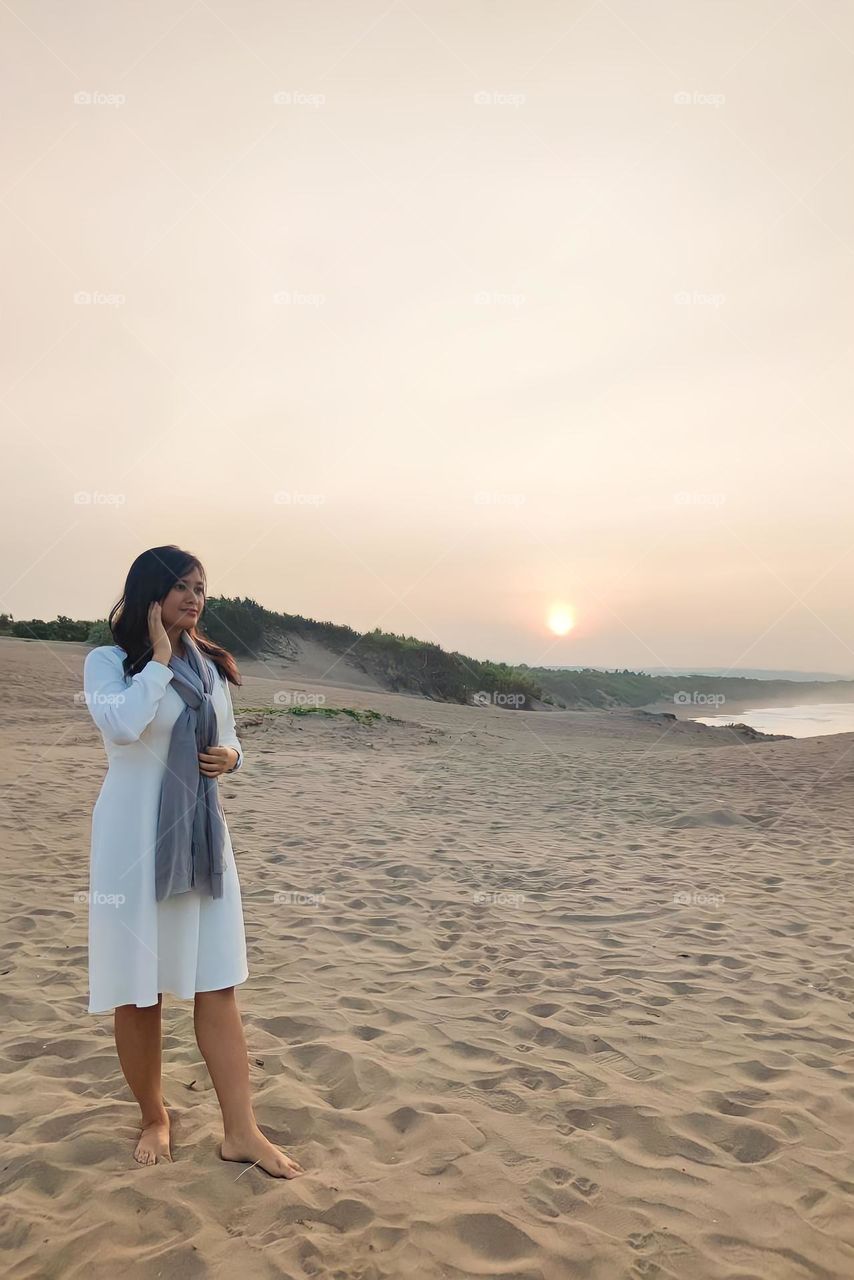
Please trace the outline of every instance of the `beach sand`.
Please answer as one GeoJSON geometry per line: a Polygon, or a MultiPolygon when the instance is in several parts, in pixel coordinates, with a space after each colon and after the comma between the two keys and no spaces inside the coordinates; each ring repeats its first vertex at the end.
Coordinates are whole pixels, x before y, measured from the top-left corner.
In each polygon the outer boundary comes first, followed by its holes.
{"type": "Polygon", "coordinates": [[[250,664],[235,707],[280,708],[293,691],[392,717],[375,722],[239,713],[246,766],[221,784],[243,890],[251,978],[240,988],[259,1123],[309,1170],[294,1182],[218,1160],[219,1110],[193,1036],[191,1003],[164,998],[165,1099],[177,1118],[173,1163],[143,1170],[131,1161],[137,1114],[115,1058],[111,1016],[86,1014],[86,928],[90,814],[106,767],[100,739],[79,696],[85,645],[0,640],[7,700],[3,731],[2,1098],[5,1274],[19,1278],[90,1280],[177,1278],[387,1280],[483,1277],[521,1280],[835,1280],[854,1276],[854,941],[851,934],[854,735],[749,744],[712,730],[625,713],[521,712],[454,706],[375,691],[340,663],[322,684],[323,665],[250,664]]]}

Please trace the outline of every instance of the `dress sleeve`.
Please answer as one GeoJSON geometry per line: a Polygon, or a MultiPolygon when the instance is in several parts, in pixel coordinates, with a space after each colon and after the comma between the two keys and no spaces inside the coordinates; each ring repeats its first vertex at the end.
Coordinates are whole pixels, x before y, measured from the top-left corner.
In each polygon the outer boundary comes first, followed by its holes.
{"type": "Polygon", "coordinates": [[[118,745],[128,745],[136,742],[154,718],[159,704],[173,675],[171,669],[152,659],[129,683],[125,679],[122,659],[117,651],[103,645],[89,652],[84,663],[84,695],[87,707],[95,723],[108,740],[118,745]]]}
{"type": "Polygon", "coordinates": [[[238,760],[234,767],[229,772],[235,772],[241,768],[243,763],[243,750],[237,735],[234,712],[229,683],[225,678],[221,676],[226,702],[226,714],[225,723],[220,733],[218,745],[231,747],[238,752],[238,760]]]}

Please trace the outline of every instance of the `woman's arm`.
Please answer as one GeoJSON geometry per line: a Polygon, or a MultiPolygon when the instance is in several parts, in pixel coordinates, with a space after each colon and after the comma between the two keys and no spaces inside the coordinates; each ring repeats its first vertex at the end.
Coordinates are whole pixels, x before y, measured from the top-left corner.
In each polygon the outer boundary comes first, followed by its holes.
{"type": "Polygon", "coordinates": [[[226,703],[226,715],[224,724],[219,736],[219,745],[231,747],[238,753],[238,761],[229,772],[234,772],[242,768],[243,758],[243,750],[237,735],[234,712],[229,683],[225,678],[221,677],[224,688],[226,703]]]}
{"type": "Polygon", "coordinates": [[[157,661],[150,661],[129,683],[125,681],[121,656],[117,650],[104,646],[92,650],[84,661],[84,694],[87,706],[95,723],[108,740],[118,745],[129,745],[137,740],[154,718],[160,701],[173,675],[170,668],[157,661]]]}

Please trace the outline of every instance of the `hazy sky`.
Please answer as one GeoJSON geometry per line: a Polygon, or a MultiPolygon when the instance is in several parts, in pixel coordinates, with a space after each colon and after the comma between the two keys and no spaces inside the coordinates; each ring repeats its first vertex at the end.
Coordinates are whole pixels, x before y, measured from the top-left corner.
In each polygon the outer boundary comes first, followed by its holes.
{"type": "Polygon", "coordinates": [[[6,259],[0,402],[6,434],[1,607],[19,617],[104,616],[133,557],[148,546],[177,541],[203,558],[212,592],[253,596],[270,608],[411,634],[481,657],[552,664],[791,667],[854,672],[851,366],[854,241],[854,8],[848,0],[515,0],[273,3],[269,0],[13,1],[0,7],[4,119],[0,216],[6,259]],[[577,624],[564,639],[550,634],[545,617],[562,602],[577,624]]]}

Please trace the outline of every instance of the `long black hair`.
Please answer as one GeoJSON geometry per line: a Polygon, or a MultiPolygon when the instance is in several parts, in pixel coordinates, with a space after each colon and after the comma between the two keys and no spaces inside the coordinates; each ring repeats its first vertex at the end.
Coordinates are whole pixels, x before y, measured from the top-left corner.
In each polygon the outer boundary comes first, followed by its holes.
{"type": "MultiPolygon", "coordinates": [[[[122,595],[110,612],[109,623],[115,643],[125,651],[124,668],[127,677],[139,673],[151,658],[153,652],[149,634],[148,613],[151,604],[163,600],[176,583],[195,569],[199,571],[206,588],[206,576],[203,566],[196,556],[173,545],[147,549],[135,559],[129,570],[122,595]]],[[[187,632],[201,651],[213,662],[225,679],[238,686],[241,682],[235,659],[228,651],[214,643],[195,626],[187,632]]]]}

